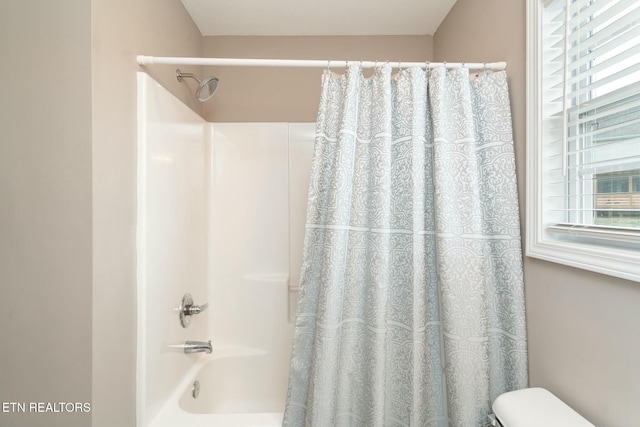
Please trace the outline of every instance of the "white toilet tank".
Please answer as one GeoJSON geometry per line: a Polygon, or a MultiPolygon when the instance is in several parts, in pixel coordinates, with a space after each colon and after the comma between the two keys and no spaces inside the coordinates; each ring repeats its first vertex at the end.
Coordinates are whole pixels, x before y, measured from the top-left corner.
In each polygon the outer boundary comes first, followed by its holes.
{"type": "Polygon", "coordinates": [[[492,406],[495,415],[503,427],[596,427],[546,389],[540,388],[529,388],[501,394],[495,401],[492,406]]]}

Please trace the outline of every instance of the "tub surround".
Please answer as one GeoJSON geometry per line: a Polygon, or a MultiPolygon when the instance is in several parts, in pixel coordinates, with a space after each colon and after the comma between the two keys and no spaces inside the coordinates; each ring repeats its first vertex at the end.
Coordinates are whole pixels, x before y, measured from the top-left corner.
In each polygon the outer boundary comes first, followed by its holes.
{"type": "Polygon", "coordinates": [[[307,193],[315,132],[314,123],[207,123],[145,73],[139,73],[139,116],[140,120],[138,182],[138,425],[157,427],[172,425],[243,426],[275,426],[281,424],[286,396],[295,304],[301,261],[300,253],[303,243],[307,193]],[[181,327],[178,307],[185,293],[191,293],[195,304],[210,303],[206,310],[191,318],[189,328],[181,327]],[[184,354],[185,341],[212,342],[213,353],[184,354]],[[190,392],[196,379],[200,384],[200,396],[195,400],[190,392]]]}

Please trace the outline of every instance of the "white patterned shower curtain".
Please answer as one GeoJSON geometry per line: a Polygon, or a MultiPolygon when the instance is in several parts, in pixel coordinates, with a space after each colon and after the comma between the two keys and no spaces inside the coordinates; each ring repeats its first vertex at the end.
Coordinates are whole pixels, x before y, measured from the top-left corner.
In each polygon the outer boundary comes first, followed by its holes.
{"type": "Polygon", "coordinates": [[[371,79],[365,79],[358,65],[350,66],[343,77],[325,71],[323,83],[309,193],[303,266],[284,426],[334,427],[378,426],[485,427],[491,403],[502,392],[527,387],[527,358],[521,244],[510,108],[505,72],[484,72],[472,79],[468,69],[404,69],[393,77],[388,64],[377,69],[371,79]]]}

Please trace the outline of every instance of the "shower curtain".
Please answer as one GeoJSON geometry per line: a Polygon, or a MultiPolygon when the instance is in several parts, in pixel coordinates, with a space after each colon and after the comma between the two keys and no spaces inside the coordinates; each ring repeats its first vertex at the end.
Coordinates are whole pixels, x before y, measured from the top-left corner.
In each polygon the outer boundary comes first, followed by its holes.
{"type": "Polygon", "coordinates": [[[370,79],[365,79],[359,66],[351,65],[342,77],[328,71],[324,74],[309,192],[303,265],[284,426],[385,426],[469,427],[486,425],[491,403],[500,393],[528,386],[521,243],[510,110],[505,72],[483,72],[472,78],[468,69],[404,69],[393,77],[389,65],[377,68],[370,79]]]}

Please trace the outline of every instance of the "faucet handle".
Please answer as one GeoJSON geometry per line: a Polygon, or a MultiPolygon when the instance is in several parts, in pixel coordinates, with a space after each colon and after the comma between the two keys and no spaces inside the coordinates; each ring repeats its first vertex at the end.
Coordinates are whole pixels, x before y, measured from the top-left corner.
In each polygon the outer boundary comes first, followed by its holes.
{"type": "Polygon", "coordinates": [[[189,326],[190,322],[191,316],[196,315],[207,309],[209,305],[208,303],[198,306],[199,305],[194,305],[192,296],[188,292],[184,296],[178,309],[181,325],[185,328],[189,326]]]}
{"type": "Polygon", "coordinates": [[[200,313],[208,308],[209,304],[210,303],[206,303],[200,306],[196,305],[192,305],[188,307],[185,307],[185,310],[188,310],[188,315],[195,315],[200,313]]]}

